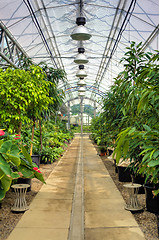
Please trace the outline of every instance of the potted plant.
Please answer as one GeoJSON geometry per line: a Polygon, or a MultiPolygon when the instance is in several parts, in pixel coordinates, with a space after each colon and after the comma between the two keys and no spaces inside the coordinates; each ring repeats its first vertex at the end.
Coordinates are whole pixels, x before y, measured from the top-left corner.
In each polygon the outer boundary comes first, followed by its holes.
{"type": "Polygon", "coordinates": [[[28,178],[37,178],[44,183],[46,183],[45,182],[42,175],[40,171],[34,163],[32,163],[32,160],[30,156],[27,152],[26,150],[20,142],[21,141],[20,136],[12,135],[7,135],[7,133],[5,137],[5,132],[2,130],[0,130],[0,134],[1,138],[0,143],[0,191],[0,201],[4,198],[6,193],[10,188],[12,181],[21,177],[28,178]]]}

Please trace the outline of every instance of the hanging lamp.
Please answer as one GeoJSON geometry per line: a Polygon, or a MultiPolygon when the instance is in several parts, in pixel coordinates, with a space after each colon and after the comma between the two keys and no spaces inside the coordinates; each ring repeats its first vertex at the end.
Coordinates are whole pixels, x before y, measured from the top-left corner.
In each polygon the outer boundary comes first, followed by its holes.
{"type": "Polygon", "coordinates": [[[85,86],[86,85],[86,81],[85,83],[84,78],[80,78],[80,79],[77,84],[79,86],[85,86]]]}
{"type": "Polygon", "coordinates": [[[84,97],[85,96],[85,92],[79,92],[78,95],[80,97],[84,97]]]}
{"type": "Polygon", "coordinates": [[[87,74],[84,69],[84,65],[79,65],[79,69],[77,73],[76,74],[77,77],[82,78],[86,77],[87,75],[87,74]]]}
{"type": "Polygon", "coordinates": [[[85,25],[86,21],[85,17],[77,17],[76,22],[77,26],[76,27],[73,31],[71,35],[71,38],[74,40],[80,41],[84,40],[88,40],[90,39],[92,35],[90,34],[89,33],[87,29],[84,25],[85,25]]]}
{"type": "Polygon", "coordinates": [[[84,55],[85,49],[81,47],[79,48],[78,49],[78,54],[74,60],[75,63],[78,64],[84,64],[88,63],[88,59],[86,58],[85,53],[84,55]]]}
{"type": "Polygon", "coordinates": [[[85,92],[85,88],[82,86],[80,86],[78,90],[78,92],[85,92]]]}

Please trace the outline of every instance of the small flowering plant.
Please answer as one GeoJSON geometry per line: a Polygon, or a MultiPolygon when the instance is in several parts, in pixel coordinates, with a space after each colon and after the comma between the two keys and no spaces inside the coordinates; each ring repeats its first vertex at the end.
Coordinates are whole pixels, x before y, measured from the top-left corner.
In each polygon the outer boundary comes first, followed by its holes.
{"type": "Polygon", "coordinates": [[[6,135],[8,134],[3,131],[5,130],[0,129],[0,200],[2,200],[5,196],[6,192],[9,190],[13,179],[16,179],[20,177],[29,178],[36,178],[45,183],[44,179],[40,170],[38,169],[36,164],[32,162],[32,159],[24,147],[21,143],[21,137],[19,134],[11,135],[6,135]]]}
{"type": "Polygon", "coordinates": [[[32,169],[39,173],[41,173],[41,171],[37,168],[39,167],[35,167],[32,169]]]}

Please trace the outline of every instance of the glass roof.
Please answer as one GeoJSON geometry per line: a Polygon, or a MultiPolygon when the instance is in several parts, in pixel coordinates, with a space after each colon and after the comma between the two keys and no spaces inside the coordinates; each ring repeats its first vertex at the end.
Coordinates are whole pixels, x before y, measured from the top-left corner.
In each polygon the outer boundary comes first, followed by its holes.
{"type": "Polygon", "coordinates": [[[36,63],[44,61],[52,67],[64,69],[67,75],[65,83],[61,81],[58,88],[64,88],[66,95],[66,100],[71,99],[73,105],[79,102],[77,87],[77,82],[79,79],[75,76],[79,66],[73,62],[78,52],[79,42],[71,39],[70,35],[76,26],[76,18],[79,17],[80,8],[82,5],[82,14],[86,19],[86,26],[88,30],[92,35],[91,39],[83,42],[83,46],[85,49],[85,54],[90,62],[85,65],[85,69],[88,75],[85,79],[86,83],[85,104],[92,104],[95,99],[99,101],[104,94],[103,94],[110,86],[113,82],[113,78],[122,70],[122,64],[119,63],[127,47],[131,41],[139,42],[143,42],[145,51],[151,51],[158,50],[159,12],[159,2],[156,0],[88,0],[79,1],[73,0],[68,1],[66,0],[1,0],[0,5],[0,14],[2,23],[6,26],[9,31],[24,50],[27,55],[36,63]]]}

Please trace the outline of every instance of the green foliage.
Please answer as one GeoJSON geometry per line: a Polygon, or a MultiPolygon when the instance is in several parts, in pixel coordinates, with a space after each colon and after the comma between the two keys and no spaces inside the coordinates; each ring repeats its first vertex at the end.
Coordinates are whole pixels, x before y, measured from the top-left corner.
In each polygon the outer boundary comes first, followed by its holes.
{"type": "Polygon", "coordinates": [[[1,68],[0,73],[0,112],[1,118],[0,123],[2,126],[4,121],[7,125],[10,132],[13,128],[17,132],[21,123],[30,122],[32,118],[37,119],[42,111],[47,109],[49,104],[53,101],[53,97],[49,97],[49,86],[52,84],[46,81],[45,80],[45,74],[40,67],[31,65],[27,71],[20,69],[13,69],[9,68],[4,71],[1,68]]]}
{"type": "Polygon", "coordinates": [[[34,178],[35,177],[37,178],[44,183],[45,182],[41,173],[37,174],[37,172],[32,168],[37,167],[36,164],[32,163],[32,160],[30,156],[25,149],[20,143],[20,139],[15,136],[17,135],[12,135],[14,136],[4,136],[0,141],[0,200],[2,200],[5,196],[6,192],[9,190],[13,179],[16,179],[20,177],[34,178]]]}
{"type": "MultiPolygon", "coordinates": [[[[94,114],[94,108],[90,105],[84,105],[84,113],[85,113],[93,118],[94,114]]],[[[75,115],[80,113],[80,104],[76,104],[72,106],[71,109],[72,115],[75,115]]]]}
{"type": "MultiPolygon", "coordinates": [[[[80,133],[81,131],[81,126],[80,125],[76,126],[77,125],[71,125],[71,129],[73,133],[80,133]]],[[[83,133],[88,133],[92,130],[90,130],[90,126],[88,125],[83,125],[83,133]]]]}
{"type": "MultiPolygon", "coordinates": [[[[37,124],[36,124],[34,137],[33,144],[33,154],[37,154],[42,156],[42,160],[46,161],[49,160],[52,162],[59,158],[63,152],[67,142],[73,137],[73,134],[66,129],[65,123],[62,123],[59,119],[55,125],[55,121],[50,119],[50,120],[43,121],[42,128],[42,149],[41,149],[39,125],[37,124]]],[[[29,127],[28,125],[28,127],[23,129],[22,134],[22,141],[25,146],[25,148],[29,151],[31,143],[32,143],[31,138],[31,131],[29,127]]]]}
{"type": "Polygon", "coordinates": [[[116,154],[116,161],[119,162],[120,158],[124,159],[129,158],[131,162],[131,168],[135,171],[146,175],[146,180],[155,183],[159,182],[159,148],[158,150],[159,142],[159,86],[159,64],[158,66],[159,57],[158,52],[154,54],[146,53],[143,52],[141,43],[137,45],[133,41],[122,59],[125,69],[116,78],[114,83],[109,92],[104,100],[103,113],[97,118],[93,120],[92,125],[93,137],[98,143],[105,142],[105,136],[108,135],[113,143],[114,139],[116,139],[114,157],[116,154]],[[104,133],[100,131],[101,125],[104,133]]]}

